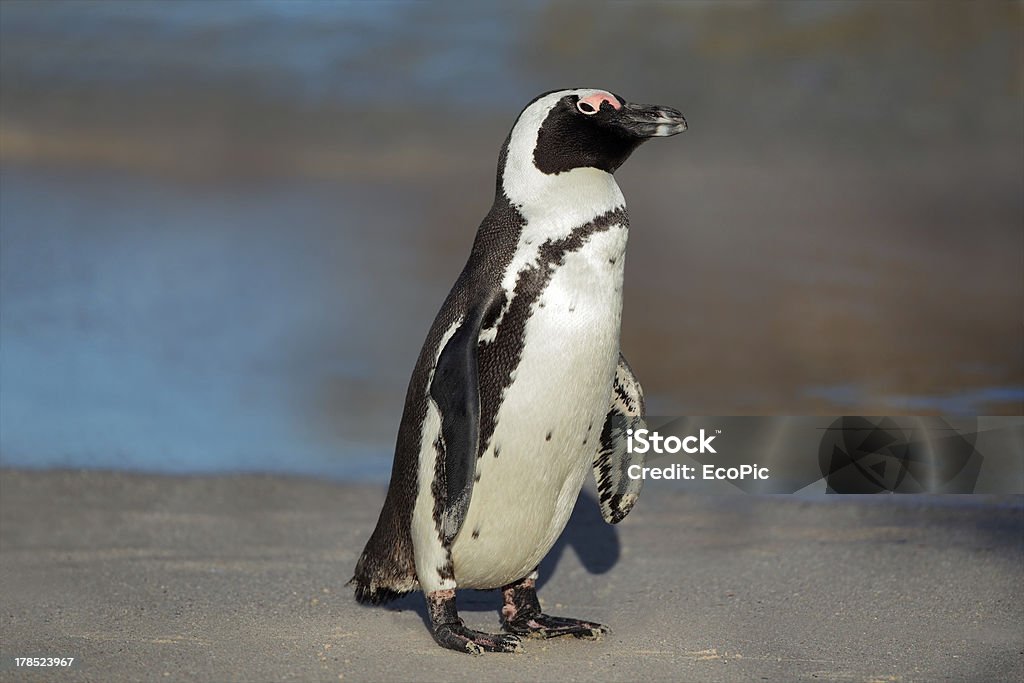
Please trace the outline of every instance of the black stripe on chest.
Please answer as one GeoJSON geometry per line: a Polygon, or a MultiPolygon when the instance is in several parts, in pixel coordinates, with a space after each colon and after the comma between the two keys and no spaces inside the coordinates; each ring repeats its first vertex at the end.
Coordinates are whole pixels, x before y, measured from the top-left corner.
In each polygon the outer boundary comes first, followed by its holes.
{"type": "Polygon", "coordinates": [[[478,458],[487,450],[496,426],[496,420],[505,392],[512,382],[513,373],[520,363],[525,342],[525,328],[533,307],[549,283],[556,269],[564,264],[566,256],[580,250],[593,235],[606,231],[617,224],[628,228],[628,214],[623,206],[602,214],[586,224],[576,228],[565,238],[545,241],[539,248],[537,260],[520,271],[515,284],[511,302],[497,329],[495,338],[489,343],[483,343],[478,348],[481,415],[480,448],[478,458]]]}

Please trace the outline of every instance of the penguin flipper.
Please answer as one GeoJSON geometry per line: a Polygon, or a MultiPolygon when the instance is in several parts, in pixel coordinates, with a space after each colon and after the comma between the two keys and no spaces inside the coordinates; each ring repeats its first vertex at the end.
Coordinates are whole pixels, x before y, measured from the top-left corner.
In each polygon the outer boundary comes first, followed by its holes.
{"type": "Polygon", "coordinates": [[[446,546],[452,542],[461,528],[468,509],[473,487],[480,436],[480,398],[477,350],[480,332],[491,302],[485,302],[471,309],[465,316],[440,353],[430,386],[430,395],[436,404],[441,416],[441,442],[438,446],[443,468],[439,474],[443,499],[441,507],[440,526],[442,540],[446,546]]]}
{"type": "Polygon", "coordinates": [[[643,483],[643,478],[632,479],[628,475],[629,466],[644,465],[644,457],[640,454],[630,454],[627,449],[627,429],[644,429],[645,407],[642,388],[625,359],[620,353],[614,381],[610,408],[601,434],[600,445],[593,463],[602,517],[610,524],[616,524],[628,514],[639,496],[643,483]]]}

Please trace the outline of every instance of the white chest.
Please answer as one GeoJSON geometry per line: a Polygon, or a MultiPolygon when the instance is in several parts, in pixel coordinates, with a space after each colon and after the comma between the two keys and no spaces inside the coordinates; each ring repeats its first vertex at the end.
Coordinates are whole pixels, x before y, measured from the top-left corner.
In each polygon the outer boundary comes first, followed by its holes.
{"type": "Polygon", "coordinates": [[[626,227],[617,225],[589,236],[581,249],[567,253],[534,305],[526,325],[522,356],[502,400],[490,446],[477,463],[478,476],[463,529],[451,549],[457,582],[464,587],[494,587],[523,577],[541,561],[564,528],[592,461],[607,410],[618,356],[626,227]]]}

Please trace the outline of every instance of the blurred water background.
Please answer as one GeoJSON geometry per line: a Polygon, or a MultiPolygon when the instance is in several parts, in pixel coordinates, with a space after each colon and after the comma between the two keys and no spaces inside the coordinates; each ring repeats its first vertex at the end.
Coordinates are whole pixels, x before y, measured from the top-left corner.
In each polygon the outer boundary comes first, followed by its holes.
{"type": "Polygon", "coordinates": [[[130,468],[171,472],[278,471],[377,481],[386,479],[409,373],[434,314],[464,262],[476,227],[492,202],[496,153],[519,109],[540,91],[573,86],[606,87],[634,101],[675,105],[689,118],[688,133],[642,147],[617,175],[632,214],[622,346],[647,390],[650,412],[665,415],[796,414],[1024,414],[1024,137],[1021,4],[1016,2],[878,2],[480,3],[236,1],[27,2],[0,2],[0,459],[5,466],[130,468]]]}

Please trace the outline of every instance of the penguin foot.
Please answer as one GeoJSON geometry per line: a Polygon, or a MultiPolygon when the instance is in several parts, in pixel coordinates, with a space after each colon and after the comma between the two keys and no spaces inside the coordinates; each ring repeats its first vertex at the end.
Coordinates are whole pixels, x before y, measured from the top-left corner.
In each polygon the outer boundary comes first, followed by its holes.
{"type": "Polygon", "coordinates": [[[428,610],[431,618],[432,635],[437,643],[445,648],[477,655],[487,652],[522,652],[520,639],[517,635],[484,633],[467,628],[457,613],[454,590],[441,590],[427,593],[428,610]]]}
{"type": "Polygon", "coordinates": [[[611,631],[608,627],[597,623],[572,618],[552,616],[542,613],[533,578],[527,578],[503,587],[504,605],[502,609],[502,621],[504,631],[531,638],[550,638],[570,635],[577,638],[596,641],[611,631]]]}
{"type": "Polygon", "coordinates": [[[458,623],[442,624],[433,628],[433,636],[436,642],[442,647],[479,656],[485,652],[522,652],[521,640],[517,635],[501,634],[490,634],[469,629],[460,620],[458,623]]]}
{"type": "Polygon", "coordinates": [[[544,639],[570,635],[576,638],[588,640],[599,640],[606,634],[610,633],[610,629],[605,625],[573,618],[559,617],[539,613],[528,617],[504,622],[503,627],[508,632],[525,637],[544,639]]]}

